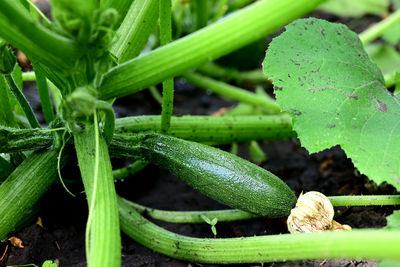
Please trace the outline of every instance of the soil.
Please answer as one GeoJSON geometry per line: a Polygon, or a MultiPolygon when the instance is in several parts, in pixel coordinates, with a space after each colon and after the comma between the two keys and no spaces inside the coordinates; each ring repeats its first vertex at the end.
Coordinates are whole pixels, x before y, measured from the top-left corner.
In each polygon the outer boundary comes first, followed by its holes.
{"type": "MultiPolygon", "coordinates": [[[[34,219],[41,218],[43,227],[33,221],[30,225],[14,234],[23,241],[24,248],[17,248],[10,246],[0,266],[31,264],[41,265],[45,260],[57,260],[61,266],[70,267],[86,266],[84,242],[85,223],[87,218],[87,205],[81,182],[76,182],[68,186],[72,191],[79,194],[76,198],[69,196],[59,184],[55,184],[39,202],[40,209],[34,219]]],[[[394,188],[386,184],[377,185],[371,182],[364,176],[359,174],[342,150],[336,147],[310,156],[295,138],[291,140],[260,142],[261,146],[268,156],[268,160],[260,165],[284,180],[297,195],[303,192],[314,190],[329,195],[390,194],[395,192],[394,188]]],[[[150,165],[134,176],[115,183],[118,194],[133,201],[154,208],[173,210],[212,210],[223,209],[227,207],[197,192],[166,171],[154,166],[150,165]]],[[[182,80],[176,79],[175,114],[209,114],[223,107],[235,106],[235,101],[227,101],[189,85],[182,80]]],[[[219,265],[206,265],[175,260],[151,251],[122,234],[122,266],[221,266],[219,265]]],[[[222,238],[287,233],[285,219],[269,219],[261,218],[246,221],[217,224],[217,237],[222,238]]],[[[335,220],[355,228],[380,228],[386,226],[386,217],[392,213],[393,207],[344,207],[336,209],[335,220]]],[[[146,90],[137,94],[119,99],[115,104],[115,110],[118,117],[145,114],[160,114],[160,107],[146,90]]],[[[195,237],[213,237],[210,226],[205,224],[175,224],[156,221],[157,224],[173,232],[195,237]]],[[[319,260],[315,261],[300,261],[284,263],[265,263],[264,266],[336,266],[376,266],[376,261],[329,260],[325,262],[319,260]]],[[[41,110],[33,83],[27,83],[25,92],[35,109],[41,110]]],[[[80,181],[76,162],[71,164],[63,174],[64,179],[80,181]]],[[[125,166],[129,161],[112,158],[114,168],[125,166]]],[[[248,153],[246,143],[239,146],[239,155],[247,159],[248,153]]],[[[0,244],[0,255],[6,249],[7,241],[0,244]]],[[[230,146],[221,146],[222,149],[229,150],[230,146]]],[[[271,87],[266,85],[267,90],[271,93],[271,87]]],[[[237,266],[258,266],[253,264],[237,266]]]]}

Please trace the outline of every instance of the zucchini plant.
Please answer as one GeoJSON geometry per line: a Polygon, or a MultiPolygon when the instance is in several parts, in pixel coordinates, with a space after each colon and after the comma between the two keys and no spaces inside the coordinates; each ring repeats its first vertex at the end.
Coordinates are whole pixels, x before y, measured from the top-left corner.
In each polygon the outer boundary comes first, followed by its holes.
{"type": "MultiPolygon", "coordinates": [[[[258,40],[316,8],[321,0],[260,1],[242,8],[248,1],[219,1],[213,9],[201,0],[189,4],[178,1],[51,0],[53,21],[48,20],[29,0],[2,0],[0,4],[0,174],[0,240],[13,233],[35,203],[57,179],[62,167],[77,158],[89,209],[85,235],[86,258],[88,266],[121,266],[121,230],[141,244],[171,257],[201,263],[246,263],[343,257],[399,260],[400,234],[398,212],[390,217],[387,231],[371,230],[237,238],[201,239],[174,234],[151,223],[140,214],[146,212],[150,217],[178,223],[205,223],[204,218],[212,218],[212,222],[230,221],[265,216],[271,218],[288,216],[296,204],[296,197],[290,188],[274,174],[232,154],[210,146],[237,142],[252,141],[252,151],[265,160],[254,140],[286,139],[297,136],[311,153],[340,143],[359,169],[377,182],[387,181],[398,187],[399,172],[398,145],[398,100],[387,92],[382,74],[368,59],[357,36],[341,26],[313,19],[295,21],[286,32],[272,42],[264,64],[265,75],[259,71],[233,73],[210,62],[258,40]],[[190,212],[162,211],[148,208],[118,197],[113,180],[131,175],[151,162],[168,170],[202,193],[235,209],[222,211],[190,212]],[[241,103],[237,108],[224,116],[173,116],[174,79],[180,75],[189,82],[241,103]],[[162,83],[162,115],[115,118],[112,104],[116,98],[148,89],[157,96],[153,86],[162,83]],[[239,82],[273,79],[278,102],[259,90],[255,94],[214,78],[227,77],[239,82]],[[45,122],[40,124],[22,92],[22,80],[36,80],[45,122]],[[23,74],[10,47],[23,51],[32,63],[33,72],[23,74]],[[109,155],[137,159],[131,166],[113,171],[109,155]],[[386,143],[371,142],[374,133],[379,133],[386,143]],[[371,164],[372,155],[379,155],[380,164],[371,164]],[[187,11],[196,19],[185,25],[187,11]],[[340,64],[342,70],[329,70],[330,64],[340,64]]],[[[400,203],[400,196],[355,196],[351,197],[329,197],[334,206],[359,205],[395,205],[400,203]]],[[[385,22],[390,25],[398,20],[389,17],[385,22]]],[[[371,33],[366,32],[365,40],[371,41],[371,33]]],[[[62,186],[69,192],[60,175],[62,186]]]]}

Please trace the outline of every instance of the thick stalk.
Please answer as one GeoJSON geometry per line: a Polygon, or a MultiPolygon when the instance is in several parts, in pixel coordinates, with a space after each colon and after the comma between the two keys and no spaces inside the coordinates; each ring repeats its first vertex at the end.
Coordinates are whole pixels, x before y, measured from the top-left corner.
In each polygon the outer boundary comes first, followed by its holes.
{"type": "Polygon", "coordinates": [[[302,234],[286,234],[266,236],[231,238],[224,238],[213,239],[188,237],[170,232],[150,222],[119,198],[120,223],[122,231],[139,243],[159,253],[164,254],[170,257],[200,263],[229,264],[240,263],[258,263],[310,259],[340,258],[363,259],[388,259],[399,260],[400,241],[400,231],[362,230],[355,230],[348,232],[322,232],[302,234]]]}
{"type": "Polygon", "coordinates": [[[204,89],[215,93],[225,97],[229,99],[234,99],[251,105],[263,107],[269,111],[276,113],[280,113],[280,108],[279,104],[272,99],[255,94],[238,87],[231,85],[227,83],[216,80],[194,73],[186,73],[182,75],[188,82],[193,84],[204,89]]]}
{"type": "Polygon", "coordinates": [[[237,12],[226,18],[167,45],[159,48],[141,57],[129,61],[112,69],[105,75],[99,91],[102,98],[107,99],[134,93],[169,78],[179,75],[200,65],[229,53],[254,41],[259,40],[282,26],[314,9],[323,0],[291,0],[285,1],[275,0],[260,1],[237,12]]]}
{"type": "Polygon", "coordinates": [[[6,238],[8,233],[14,230],[16,225],[26,214],[36,202],[47,190],[52,183],[56,180],[57,174],[57,165],[58,151],[54,150],[46,150],[48,151],[34,152],[25,159],[0,186],[0,240],[6,238]]]}
{"type": "MultiPolygon", "coordinates": [[[[295,137],[295,133],[292,130],[290,114],[278,114],[280,115],[240,116],[225,116],[221,117],[201,116],[193,116],[171,117],[170,135],[184,139],[209,144],[225,144],[233,142],[242,142],[252,140],[266,140],[288,138],[295,137]]],[[[144,132],[160,132],[160,116],[141,116],[139,117],[129,117],[116,120],[116,133],[127,133],[125,134],[144,132]]]]}
{"type": "Polygon", "coordinates": [[[120,266],[121,262],[121,248],[116,195],[113,179],[111,165],[106,142],[101,135],[98,139],[95,136],[95,125],[90,125],[84,130],[74,135],[75,146],[79,165],[88,201],[89,207],[94,204],[93,217],[89,220],[90,228],[90,250],[87,256],[89,266],[120,266]],[[91,203],[93,194],[96,194],[94,203],[91,203]]]}
{"type": "MultiPolygon", "coordinates": [[[[117,31],[115,41],[110,51],[118,58],[118,62],[122,63],[139,55],[146,44],[151,33],[155,28],[158,17],[158,1],[154,0],[142,0],[140,1],[134,1],[130,7],[121,25],[117,31]]],[[[124,1],[116,1],[119,2],[126,2],[124,1]]]]}
{"type": "Polygon", "coordinates": [[[9,0],[0,1],[0,36],[17,48],[23,51],[31,60],[38,61],[46,65],[59,71],[64,71],[69,68],[73,67],[75,61],[78,57],[80,53],[79,49],[72,40],[68,39],[53,32],[46,28],[38,22],[33,19],[27,10],[23,7],[19,1],[9,0]]]}

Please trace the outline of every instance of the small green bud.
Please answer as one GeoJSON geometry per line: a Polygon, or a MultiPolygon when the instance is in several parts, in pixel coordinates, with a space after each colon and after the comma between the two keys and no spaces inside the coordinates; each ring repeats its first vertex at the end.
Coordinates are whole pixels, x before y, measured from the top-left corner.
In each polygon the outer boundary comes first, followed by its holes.
{"type": "Polygon", "coordinates": [[[72,132],[80,130],[80,125],[83,125],[89,121],[96,109],[97,98],[95,89],[88,86],[76,88],[74,92],[66,98],[67,99],[63,102],[61,111],[63,120],[66,122],[68,127],[72,132]]]}
{"type": "Polygon", "coordinates": [[[119,16],[118,12],[114,9],[113,8],[109,8],[105,10],[100,14],[99,24],[107,28],[114,28],[115,25],[119,16]]]}

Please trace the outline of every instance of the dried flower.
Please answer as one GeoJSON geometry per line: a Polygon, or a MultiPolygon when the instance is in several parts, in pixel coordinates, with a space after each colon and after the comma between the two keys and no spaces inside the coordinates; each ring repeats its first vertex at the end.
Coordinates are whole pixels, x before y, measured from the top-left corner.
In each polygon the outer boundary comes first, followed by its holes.
{"type": "Polygon", "coordinates": [[[291,212],[287,220],[288,229],[290,233],[310,232],[314,232],[330,230],[336,231],[351,230],[351,227],[347,225],[343,225],[333,220],[334,212],[333,206],[327,197],[321,193],[315,191],[312,191],[300,196],[297,201],[296,206],[291,212]]]}

